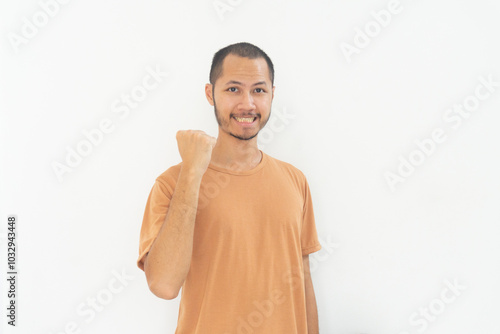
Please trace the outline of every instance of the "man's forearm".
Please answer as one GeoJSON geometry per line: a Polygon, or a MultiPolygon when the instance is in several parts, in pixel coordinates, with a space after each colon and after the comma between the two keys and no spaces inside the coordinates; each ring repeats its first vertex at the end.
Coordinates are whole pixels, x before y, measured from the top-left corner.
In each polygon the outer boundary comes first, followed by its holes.
{"type": "Polygon", "coordinates": [[[166,217],[156,239],[153,244],[145,260],[145,270],[147,281],[152,292],[160,298],[168,299],[172,299],[176,297],[186,277],[190,267],[193,244],[194,226],[196,217],[199,193],[202,176],[181,168],[174,192],[171,199],[166,217]]]}

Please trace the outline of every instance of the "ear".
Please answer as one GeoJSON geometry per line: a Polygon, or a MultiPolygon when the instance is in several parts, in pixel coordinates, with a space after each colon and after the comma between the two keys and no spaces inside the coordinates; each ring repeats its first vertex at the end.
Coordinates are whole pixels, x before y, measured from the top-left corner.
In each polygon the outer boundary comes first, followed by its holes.
{"type": "Polygon", "coordinates": [[[213,96],[212,95],[212,91],[213,85],[208,83],[205,86],[205,94],[207,99],[210,104],[210,105],[214,106],[213,96]]]}
{"type": "Polygon", "coordinates": [[[272,89],[272,99],[274,99],[275,86],[273,86],[272,89]]]}

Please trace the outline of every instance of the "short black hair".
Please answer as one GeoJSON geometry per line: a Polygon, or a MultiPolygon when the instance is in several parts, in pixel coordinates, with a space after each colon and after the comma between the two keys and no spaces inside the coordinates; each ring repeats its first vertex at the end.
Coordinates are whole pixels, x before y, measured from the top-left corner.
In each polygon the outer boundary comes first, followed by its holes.
{"type": "Polygon", "coordinates": [[[273,87],[274,85],[274,67],[272,62],[268,55],[264,51],[258,47],[252,44],[245,42],[240,43],[232,44],[223,48],[216,52],[213,58],[209,78],[209,80],[212,85],[215,85],[216,80],[222,75],[222,70],[223,62],[227,55],[232,54],[237,56],[251,59],[264,58],[268,66],[269,72],[269,76],[273,87]]]}

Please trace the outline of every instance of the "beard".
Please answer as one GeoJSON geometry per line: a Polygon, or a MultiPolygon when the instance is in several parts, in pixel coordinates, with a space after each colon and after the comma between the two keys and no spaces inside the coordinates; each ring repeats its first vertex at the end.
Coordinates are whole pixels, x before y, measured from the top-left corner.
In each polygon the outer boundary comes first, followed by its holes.
{"type": "MultiPolygon", "coordinates": [[[[232,115],[231,113],[228,121],[224,120],[218,111],[216,106],[215,99],[214,97],[214,110],[215,116],[220,128],[225,132],[237,139],[242,140],[250,140],[257,136],[260,131],[267,123],[271,115],[271,109],[268,116],[265,120],[266,121],[261,122],[260,125],[259,129],[257,130],[255,134],[241,135],[237,135],[226,129],[229,129],[232,115]]],[[[256,114],[256,116],[257,120],[261,120],[261,116],[260,114],[256,114]]]]}

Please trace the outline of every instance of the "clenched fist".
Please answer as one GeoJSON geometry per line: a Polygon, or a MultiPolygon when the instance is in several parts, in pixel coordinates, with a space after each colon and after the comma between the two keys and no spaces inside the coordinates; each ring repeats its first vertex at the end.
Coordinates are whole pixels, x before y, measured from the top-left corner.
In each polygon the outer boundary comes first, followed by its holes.
{"type": "Polygon", "coordinates": [[[181,156],[183,164],[183,169],[196,173],[199,175],[203,175],[207,169],[211,159],[212,150],[216,143],[217,139],[200,130],[179,130],[176,135],[179,152],[181,156]]]}

